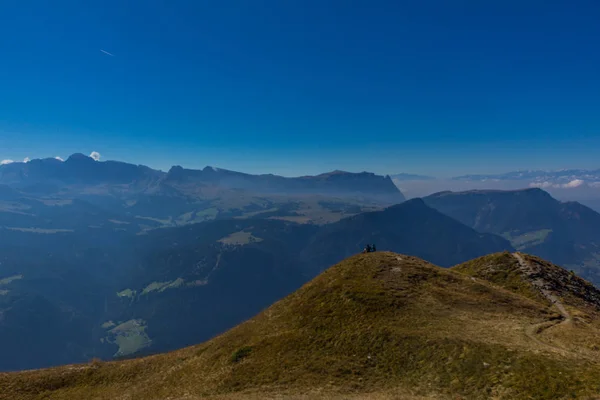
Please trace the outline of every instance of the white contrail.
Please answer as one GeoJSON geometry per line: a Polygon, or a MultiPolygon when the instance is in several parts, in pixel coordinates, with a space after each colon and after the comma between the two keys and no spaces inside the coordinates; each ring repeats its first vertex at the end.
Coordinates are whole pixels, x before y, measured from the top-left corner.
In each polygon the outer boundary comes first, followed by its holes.
{"type": "Polygon", "coordinates": [[[114,57],[114,55],[104,50],[100,49],[101,52],[110,56],[114,57]]]}

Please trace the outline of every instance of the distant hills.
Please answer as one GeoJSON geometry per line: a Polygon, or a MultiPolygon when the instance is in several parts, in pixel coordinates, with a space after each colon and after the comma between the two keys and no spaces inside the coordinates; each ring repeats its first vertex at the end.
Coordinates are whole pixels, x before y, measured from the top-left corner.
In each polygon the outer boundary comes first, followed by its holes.
{"type": "Polygon", "coordinates": [[[516,249],[535,254],[557,263],[573,269],[594,282],[600,282],[600,214],[576,202],[559,202],[539,188],[511,191],[490,191],[442,192],[423,198],[426,204],[478,231],[497,234],[509,240],[516,249]]]}
{"type": "Polygon", "coordinates": [[[479,175],[466,175],[454,177],[453,180],[470,181],[525,181],[532,186],[544,188],[575,188],[583,185],[598,188],[600,188],[600,169],[593,170],[579,169],[564,169],[556,171],[530,170],[515,171],[501,174],[479,175]]]}
{"type": "Polygon", "coordinates": [[[600,170],[570,169],[555,171],[533,170],[516,171],[499,174],[474,174],[459,176],[452,178],[424,179],[392,179],[408,198],[423,197],[442,191],[456,191],[454,192],[477,190],[513,190],[529,188],[540,188],[548,192],[556,198],[562,201],[577,201],[600,212],[600,170]]]}
{"type": "Polygon", "coordinates": [[[581,178],[586,178],[592,180],[600,180],[600,169],[593,170],[579,169],[564,169],[555,171],[541,170],[521,170],[498,174],[479,174],[458,176],[452,179],[461,180],[465,180],[469,179],[473,180],[478,179],[502,179],[506,180],[535,179],[543,178],[548,179],[558,179],[569,180],[581,178]]]}
{"type": "MultiPolygon", "coordinates": [[[[520,170],[497,174],[471,174],[456,176],[449,179],[459,181],[485,182],[496,181],[522,181],[535,187],[548,188],[561,188],[576,187],[583,185],[600,188],[600,169],[564,169],[555,171],[541,170],[520,170]]],[[[401,173],[389,175],[394,180],[403,181],[422,180],[420,181],[434,180],[439,178],[430,176],[414,174],[401,173]]]]}
{"type": "Polygon", "coordinates": [[[155,231],[137,245],[141,248],[153,248],[162,250],[148,253],[142,264],[143,268],[127,282],[122,283],[119,290],[135,291],[136,294],[121,301],[123,306],[114,308],[121,312],[106,319],[124,320],[129,314],[147,321],[147,333],[155,342],[149,346],[152,351],[162,351],[191,344],[199,338],[207,339],[249,317],[294,290],[332,264],[344,258],[361,252],[366,243],[376,243],[380,250],[401,249],[408,253],[434,259],[444,266],[450,266],[487,253],[512,249],[509,242],[497,236],[479,233],[428,207],[420,200],[412,200],[382,211],[364,214],[322,227],[292,224],[281,221],[216,221],[190,227],[155,231]],[[140,294],[154,282],[180,285],[160,293],[140,294]]]}
{"type": "Polygon", "coordinates": [[[8,345],[13,341],[34,336],[42,322],[42,309],[56,309],[54,317],[43,323],[51,332],[67,329],[69,320],[80,322],[90,333],[60,337],[46,335],[36,340],[46,348],[46,352],[33,354],[31,359],[14,356],[0,359],[0,369],[22,369],[63,363],[67,359],[82,361],[93,356],[106,358],[127,356],[140,353],[172,350],[210,338],[248,318],[299,287],[333,263],[360,252],[367,243],[376,243],[379,250],[401,250],[407,253],[430,258],[446,267],[494,251],[512,250],[510,243],[500,237],[478,232],[429,207],[417,198],[379,212],[368,213],[323,226],[268,219],[223,219],[173,228],[155,229],[141,235],[101,228],[69,232],[39,233],[27,231],[7,231],[11,240],[0,244],[5,276],[20,276],[19,280],[5,285],[7,296],[0,296],[0,309],[11,310],[0,323],[4,335],[0,350],[7,355],[20,348],[8,345]],[[31,305],[23,300],[33,295],[38,296],[38,305],[31,305]],[[29,250],[31,261],[26,261],[20,254],[29,250]],[[20,315],[29,315],[27,324],[20,320],[20,315]],[[40,264],[46,265],[41,271],[34,266],[40,264]],[[74,351],[65,353],[64,345],[74,351]]]}
{"type": "Polygon", "coordinates": [[[403,398],[410,399],[441,398],[498,399],[593,398],[599,391],[600,362],[597,356],[599,331],[600,291],[585,281],[546,261],[521,253],[498,253],[475,259],[449,269],[443,269],[418,258],[390,252],[379,252],[353,256],[333,266],[296,291],[247,321],[207,342],[173,352],[140,359],[115,362],[94,362],[51,369],[0,375],[0,398],[29,400],[43,395],[46,399],[167,398],[225,398],[246,399],[287,397],[340,399],[351,398],[403,398]]]}

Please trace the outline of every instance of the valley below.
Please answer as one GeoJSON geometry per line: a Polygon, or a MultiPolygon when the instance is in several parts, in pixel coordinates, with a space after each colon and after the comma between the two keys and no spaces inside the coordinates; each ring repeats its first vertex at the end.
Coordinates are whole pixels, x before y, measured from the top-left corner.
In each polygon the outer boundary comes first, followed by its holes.
{"type": "Polygon", "coordinates": [[[515,393],[542,393],[546,390],[587,393],[595,370],[597,292],[580,278],[600,283],[600,214],[578,203],[558,201],[541,189],[444,192],[407,200],[388,177],[339,172],[300,178],[250,175],[210,168],[196,171],[177,168],[165,173],[123,163],[91,161],[77,155],[62,163],[0,166],[0,369],[5,372],[53,367],[59,368],[0,376],[16,399],[47,391],[49,398],[191,398],[209,396],[216,398],[351,398],[358,395],[373,398],[442,398],[449,393],[475,394],[471,398],[519,398],[515,393]],[[382,312],[400,323],[401,333],[369,319],[379,296],[383,296],[382,312]],[[346,286],[328,280],[331,273],[345,280],[343,263],[354,273],[373,272],[346,286]],[[523,271],[534,265],[538,273],[553,272],[552,285],[540,287],[523,271]],[[544,381],[527,383],[516,376],[535,373],[544,381]],[[302,316],[314,313],[316,320],[309,328],[303,328],[302,316]],[[359,256],[366,244],[377,244],[377,253],[359,256]],[[324,297],[319,303],[307,288],[316,285],[324,297]],[[587,378],[568,383],[564,378],[576,372],[587,378]],[[281,315],[281,324],[273,327],[267,315],[281,315]],[[408,320],[392,311],[399,306],[412,316],[408,320]],[[332,307],[340,301],[348,322],[332,307]],[[329,298],[329,284],[336,286],[335,298],[329,298]],[[263,321],[259,331],[253,331],[253,321],[263,321]],[[297,354],[285,345],[300,343],[297,354]],[[491,394],[482,390],[495,381],[491,394]],[[575,289],[580,300],[568,300],[575,289]],[[428,390],[424,378],[436,383],[428,390]],[[189,383],[198,380],[204,389],[189,383]],[[462,380],[471,373],[478,378],[462,380]]]}

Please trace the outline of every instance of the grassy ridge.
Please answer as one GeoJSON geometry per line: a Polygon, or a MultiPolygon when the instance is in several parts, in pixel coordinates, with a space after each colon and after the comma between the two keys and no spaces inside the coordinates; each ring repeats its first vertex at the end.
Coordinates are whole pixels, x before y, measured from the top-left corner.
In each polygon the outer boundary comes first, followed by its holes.
{"type": "Polygon", "coordinates": [[[519,268],[518,262],[512,254],[507,252],[493,254],[478,258],[456,266],[452,268],[455,271],[488,281],[513,292],[543,303],[546,302],[545,298],[537,291],[523,277],[523,275],[519,268]]]}
{"type": "MultiPolygon", "coordinates": [[[[584,398],[600,391],[600,364],[575,352],[564,354],[554,353],[524,334],[527,327],[553,317],[553,312],[508,271],[506,276],[511,283],[501,287],[498,273],[493,274],[497,282],[474,279],[466,274],[468,265],[449,271],[415,258],[389,253],[374,253],[352,257],[329,269],[294,293],[245,323],[206,343],[166,354],[135,360],[64,367],[46,370],[0,375],[0,399],[114,399],[123,398],[166,399],[211,397],[264,398],[278,394],[330,398],[352,394],[364,394],[368,397],[383,398],[393,393],[426,398],[447,397],[477,399],[500,398],[510,399],[584,398]]],[[[597,334],[596,325],[588,324],[584,329],[572,328],[585,335],[597,334]]],[[[505,261],[504,254],[492,256],[505,261]]]]}

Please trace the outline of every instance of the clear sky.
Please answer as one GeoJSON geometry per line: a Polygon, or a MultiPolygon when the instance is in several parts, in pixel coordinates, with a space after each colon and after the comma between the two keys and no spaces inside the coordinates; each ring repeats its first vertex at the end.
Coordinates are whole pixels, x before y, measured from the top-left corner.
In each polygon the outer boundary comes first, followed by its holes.
{"type": "Polygon", "coordinates": [[[286,175],[310,174],[336,169],[390,173],[406,172],[445,175],[541,168],[600,168],[600,0],[411,1],[295,0],[142,1],[108,0],[64,1],[4,0],[0,6],[0,159],[40,158],[98,151],[106,159],[117,159],[167,169],[174,164],[197,168],[209,165],[249,172],[271,172],[286,175]]]}

